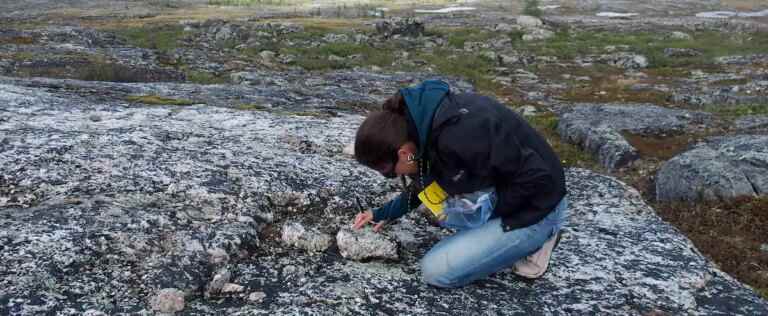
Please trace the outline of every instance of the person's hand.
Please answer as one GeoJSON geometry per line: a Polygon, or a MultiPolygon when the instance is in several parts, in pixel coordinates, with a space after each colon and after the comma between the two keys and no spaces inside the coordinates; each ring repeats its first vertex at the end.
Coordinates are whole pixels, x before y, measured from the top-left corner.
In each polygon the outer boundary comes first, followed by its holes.
{"type": "MultiPolygon", "coordinates": [[[[354,220],[353,229],[359,229],[363,227],[372,221],[374,217],[372,211],[368,210],[357,214],[354,220]]],[[[382,221],[375,224],[373,230],[378,233],[383,227],[386,223],[386,221],[382,221]]]]}

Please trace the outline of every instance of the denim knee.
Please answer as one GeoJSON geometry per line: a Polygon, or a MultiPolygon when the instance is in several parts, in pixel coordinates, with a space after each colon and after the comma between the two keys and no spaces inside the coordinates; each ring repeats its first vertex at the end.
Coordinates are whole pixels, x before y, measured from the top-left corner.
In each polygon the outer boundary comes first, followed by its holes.
{"type": "Polygon", "coordinates": [[[420,264],[422,277],[422,281],[433,286],[443,288],[455,288],[464,285],[456,279],[450,276],[445,268],[432,256],[428,255],[422,258],[420,264]]]}

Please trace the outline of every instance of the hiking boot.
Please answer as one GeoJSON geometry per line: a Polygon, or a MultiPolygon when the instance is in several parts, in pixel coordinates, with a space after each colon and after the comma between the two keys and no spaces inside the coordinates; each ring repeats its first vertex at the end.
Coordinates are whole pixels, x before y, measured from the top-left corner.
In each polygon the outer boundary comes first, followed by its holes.
{"type": "Polygon", "coordinates": [[[558,232],[545,242],[541,248],[532,254],[517,261],[514,265],[513,270],[515,274],[528,279],[535,279],[540,277],[547,271],[552,252],[559,242],[562,233],[558,232]]]}

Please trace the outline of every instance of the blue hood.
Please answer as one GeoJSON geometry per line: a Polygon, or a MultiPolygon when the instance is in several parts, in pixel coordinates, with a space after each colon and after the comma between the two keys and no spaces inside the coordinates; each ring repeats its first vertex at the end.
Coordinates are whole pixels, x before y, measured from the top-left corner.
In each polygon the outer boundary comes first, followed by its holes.
{"type": "Polygon", "coordinates": [[[428,146],[427,142],[429,134],[432,128],[432,122],[435,114],[443,98],[450,90],[449,86],[446,82],[439,80],[427,80],[416,86],[400,89],[399,92],[404,98],[418,133],[419,145],[417,158],[422,158],[428,146]]]}

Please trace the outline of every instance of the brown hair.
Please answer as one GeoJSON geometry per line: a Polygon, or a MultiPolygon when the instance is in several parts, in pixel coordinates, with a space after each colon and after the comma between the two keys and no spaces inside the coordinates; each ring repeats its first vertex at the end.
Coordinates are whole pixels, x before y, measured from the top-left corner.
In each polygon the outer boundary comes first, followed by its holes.
{"type": "Polygon", "coordinates": [[[390,162],[397,161],[397,151],[404,144],[409,141],[414,141],[413,136],[409,136],[407,121],[407,107],[404,99],[398,92],[395,95],[389,98],[384,102],[380,111],[372,112],[363,122],[357,130],[355,142],[355,159],[362,164],[375,169],[380,168],[384,164],[390,162]]]}

